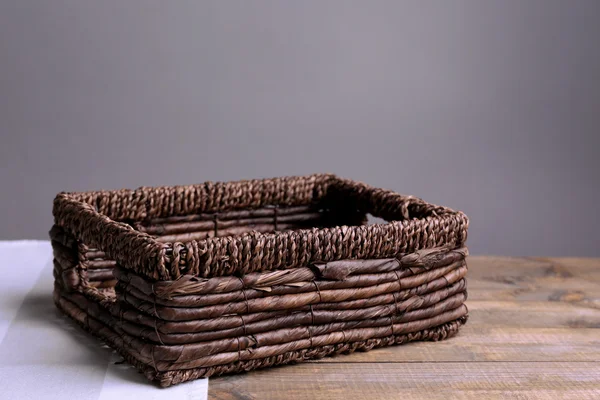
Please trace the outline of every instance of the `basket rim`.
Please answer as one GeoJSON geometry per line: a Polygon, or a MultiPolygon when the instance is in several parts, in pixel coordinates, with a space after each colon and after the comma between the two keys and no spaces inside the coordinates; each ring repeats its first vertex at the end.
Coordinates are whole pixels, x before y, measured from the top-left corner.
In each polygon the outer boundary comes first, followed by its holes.
{"type": "Polygon", "coordinates": [[[443,245],[464,245],[469,221],[464,213],[428,203],[417,197],[402,195],[390,190],[374,188],[361,182],[340,178],[332,174],[315,174],[311,175],[222,182],[207,182],[195,185],[147,187],[106,191],[62,192],[55,197],[53,211],[55,223],[80,240],[103,251],[121,265],[154,280],[175,280],[189,264],[212,266],[200,276],[216,276],[251,272],[243,265],[243,259],[261,254],[267,262],[262,269],[276,269],[296,266],[288,258],[272,259],[263,255],[264,246],[278,246],[279,250],[294,248],[310,248],[309,260],[301,259],[299,263],[366,257],[379,258],[394,256],[398,253],[443,245]],[[123,221],[140,221],[165,215],[184,215],[188,213],[206,213],[274,205],[305,205],[320,199],[331,190],[341,191],[345,196],[352,196],[363,211],[385,220],[385,223],[360,226],[342,226],[306,229],[269,233],[250,232],[239,236],[225,236],[185,242],[160,242],[150,235],[139,231],[123,221]],[[259,250],[237,256],[235,260],[231,258],[249,248],[259,250]],[[341,247],[332,251],[331,242],[338,243],[341,247]],[[360,242],[369,237],[369,247],[360,242]],[[454,243],[446,243],[450,237],[454,243]]]}

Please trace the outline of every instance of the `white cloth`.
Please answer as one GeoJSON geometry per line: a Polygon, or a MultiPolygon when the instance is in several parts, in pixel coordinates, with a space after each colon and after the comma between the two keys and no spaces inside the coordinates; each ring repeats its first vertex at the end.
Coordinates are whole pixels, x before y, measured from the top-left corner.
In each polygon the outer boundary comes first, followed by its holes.
{"type": "Polygon", "coordinates": [[[57,310],[52,299],[53,280],[52,273],[52,251],[49,241],[0,241],[0,386],[0,399],[53,399],[102,400],[126,398],[155,399],[188,399],[199,400],[207,398],[208,379],[201,379],[161,389],[147,381],[145,377],[128,364],[114,364],[122,359],[112,350],[85,332],[57,310]]]}

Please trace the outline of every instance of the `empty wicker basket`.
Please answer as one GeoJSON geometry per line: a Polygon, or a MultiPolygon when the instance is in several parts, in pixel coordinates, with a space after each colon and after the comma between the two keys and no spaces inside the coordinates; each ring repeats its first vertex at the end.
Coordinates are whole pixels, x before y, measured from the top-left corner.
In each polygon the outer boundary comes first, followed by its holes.
{"type": "Polygon", "coordinates": [[[454,334],[467,318],[465,264],[468,220],[464,214],[420,200],[329,175],[308,176],[197,185],[79,193],[59,193],[54,202],[55,224],[50,233],[54,250],[55,302],[60,309],[90,332],[103,340],[152,380],[166,386],[197,378],[248,370],[418,340],[439,340],[454,334]],[[390,222],[366,226],[367,213],[390,222]]]}

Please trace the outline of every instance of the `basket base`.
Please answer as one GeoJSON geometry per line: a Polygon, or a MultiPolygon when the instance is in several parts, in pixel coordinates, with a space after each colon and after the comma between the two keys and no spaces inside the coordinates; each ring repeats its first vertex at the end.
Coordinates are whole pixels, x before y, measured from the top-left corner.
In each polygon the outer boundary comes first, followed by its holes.
{"type": "MultiPolygon", "coordinates": [[[[376,348],[407,343],[413,341],[439,341],[455,335],[468,318],[468,313],[454,320],[432,328],[406,334],[394,335],[362,341],[324,346],[287,352],[283,354],[255,360],[240,361],[223,365],[161,372],[156,370],[150,365],[141,362],[127,350],[120,335],[103,322],[81,309],[81,296],[76,303],[69,294],[63,292],[56,286],[54,293],[54,300],[57,307],[84,329],[99,338],[116,351],[129,363],[135,367],[149,379],[162,387],[166,387],[194,379],[248,371],[256,369],[288,364],[317,359],[338,354],[349,354],[355,351],[367,351],[376,348]],[[95,325],[94,329],[90,328],[90,324],[95,325]]],[[[87,307],[98,307],[97,302],[87,299],[87,307]]]]}

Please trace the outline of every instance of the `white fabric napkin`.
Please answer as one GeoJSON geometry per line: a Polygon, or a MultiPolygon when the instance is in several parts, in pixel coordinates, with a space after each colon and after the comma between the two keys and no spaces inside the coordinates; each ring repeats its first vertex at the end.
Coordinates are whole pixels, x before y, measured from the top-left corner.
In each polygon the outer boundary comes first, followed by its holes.
{"type": "Polygon", "coordinates": [[[0,270],[2,274],[0,281],[0,382],[2,386],[1,399],[54,399],[103,400],[124,398],[163,399],[175,400],[180,399],[201,400],[207,398],[208,379],[201,379],[162,389],[152,384],[141,374],[128,364],[115,364],[123,359],[109,348],[85,332],[57,310],[52,299],[53,282],[52,271],[52,251],[49,241],[9,241],[0,243],[0,270]]]}

